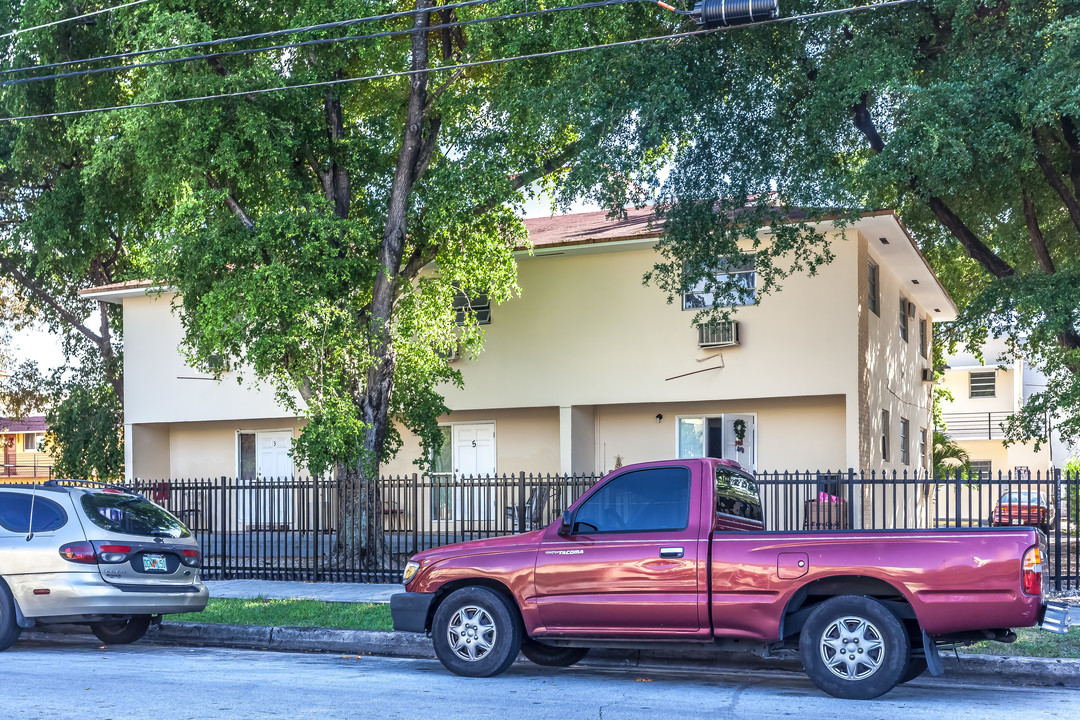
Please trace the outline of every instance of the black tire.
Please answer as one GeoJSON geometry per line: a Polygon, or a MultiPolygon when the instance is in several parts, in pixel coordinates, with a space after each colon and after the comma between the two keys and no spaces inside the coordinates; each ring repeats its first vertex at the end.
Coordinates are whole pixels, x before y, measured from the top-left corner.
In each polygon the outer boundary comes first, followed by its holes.
{"type": "Polygon", "coordinates": [[[124,621],[91,624],[90,628],[94,635],[107,644],[130,644],[140,639],[146,634],[152,618],[147,615],[138,615],[124,621]]]}
{"type": "Polygon", "coordinates": [[[835,697],[866,700],[878,697],[893,689],[901,680],[909,666],[910,650],[908,634],[902,622],[886,607],[874,599],[861,596],[838,596],[821,603],[810,615],[800,634],[799,651],[806,673],[818,688],[835,697]]]}
{"type": "Polygon", "coordinates": [[[904,673],[901,677],[900,684],[906,683],[916,679],[922,675],[927,671],[928,667],[927,660],[923,657],[917,657],[911,656],[904,673]]]}
{"type": "Polygon", "coordinates": [[[549,667],[566,667],[577,663],[587,655],[589,648],[562,647],[554,646],[526,638],[522,643],[521,652],[528,660],[537,665],[549,667]]]}
{"type": "Polygon", "coordinates": [[[17,624],[14,599],[4,580],[0,580],[0,651],[5,650],[15,643],[21,634],[22,628],[17,624]]]}
{"type": "Polygon", "coordinates": [[[523,634],[518,610],[503,595],[486,587],[470,586],[452,592],[440,605],[434,615],[431,632],[436,655],[447,669],[457,675],[471,677],[491,677],[506,671],[515,660],[521,647],[523,634]]]}

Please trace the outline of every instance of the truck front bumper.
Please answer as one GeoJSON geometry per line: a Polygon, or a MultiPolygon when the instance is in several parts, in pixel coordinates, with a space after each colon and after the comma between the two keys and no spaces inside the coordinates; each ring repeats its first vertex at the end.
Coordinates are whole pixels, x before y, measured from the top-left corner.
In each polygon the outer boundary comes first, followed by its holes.
{"type": "Polygon", "coordinates": [[[434,598],[434,593],[419,593],[406,592],[392,595],[390,601],[393,629],[397,631],[410,632],[425,632],[430,608],[434,598]]]}

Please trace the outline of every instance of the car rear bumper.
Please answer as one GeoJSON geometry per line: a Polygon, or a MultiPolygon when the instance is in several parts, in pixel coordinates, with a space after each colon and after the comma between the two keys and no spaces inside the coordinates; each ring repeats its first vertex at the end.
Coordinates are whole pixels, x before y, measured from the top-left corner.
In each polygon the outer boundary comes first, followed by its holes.
{"type": "Polygon", "coordinates": [[[395,631],[412,632],[425,632],[427,628],[427,620],[430,607],[434,599],[434,593],[417,593],[405,592],[392,595],[390,601],[393,627],[395,631]]]}
{"type": "Polygon", "coordinates": [[[209,597],[207,587],[197,578],[189,585],[172,587],[118,586],[109,584],[96,572],[66,572],[8,576],[4,578],[9,587],[22,615],[26,618],[114,615],[152,615],[202,611],[205,607],[209,597]]]}

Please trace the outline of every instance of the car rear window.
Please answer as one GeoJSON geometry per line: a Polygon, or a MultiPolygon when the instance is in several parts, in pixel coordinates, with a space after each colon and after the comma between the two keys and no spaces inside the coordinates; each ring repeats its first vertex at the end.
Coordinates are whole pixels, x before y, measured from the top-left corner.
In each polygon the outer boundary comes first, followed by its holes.
{"type": "Polygon", "coordinates": [[[92,523],[107,531],[120,534],[178,538],[190,537],[191,533],[180,521],[160,507],[141,497],[117,493],[85,493],[81,499],[82,507],[92,523]]]}
{"type": "Polygon", "coordinates": [[[0,492],[0,526],[11,532],[21,533],[53,531],[64,526],[68,518],[66,513],[60,505],[53,501],[43,497],[39,494],[7,492],[0,492]],[[31,526],[31,506],[32,508],[32,529],[31,526]]]}

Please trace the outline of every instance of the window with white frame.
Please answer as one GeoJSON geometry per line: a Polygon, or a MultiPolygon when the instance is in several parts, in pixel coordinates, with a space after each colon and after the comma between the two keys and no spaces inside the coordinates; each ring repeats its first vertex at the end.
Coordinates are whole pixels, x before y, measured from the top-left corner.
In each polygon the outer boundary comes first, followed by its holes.
{"type": "Polygon", "coordinates": [[[677,458],[691,458],[712,457],[730,459],[751,470],[756,468],[756,420],[754,415],[729,413],[717,415],[683,416],[677,417],[677,458]]]}
{"type": "Polygon", "coordinates": [[[927,428],[920,428],[919,461],[920,469],[929,469],[929,462],[927,440],[927,428]]]}
{"type": "Polygon", "coordinates": [[[683,295],[683,310],[698,310],[711,307],[719,293],[721,305],[749,305],[755,303],[756,293],[756,259],[751,255],[745,264],[725,266],[725,261],[721,261],[722,271],[716,274],[714,278],[703,280],[683,295]]]}
{"type": "Polygon", "coordinates": [[[880,316],[879,281],[879,266],[872,260],[868,260],[868,307],[874,314],[880,316]]]}
{"type": "Polygon", "coordinates": [[[910,465],[909,448],[909,421],[905,418],[900,418],[900,461],[902,465],[910,465]]]}
{"type": "Polygon", "coordinates": [[[969,390],[971,398],[992,398],[996,396],[996,371],[989,371],[971,372],[969,382],[969,390]]]}
{"type": "Polygon", "coordinates": [[[899,331],[900,337],[904,342],[908,342],[909,337],[908,306],[908,299],[904,296],[900,294],[899,301],[899,331]]]}
{"type": "Polygon", "coordinates": [[[889,461],[889,414],[888,410],[883,410],[881,416],[881,434],[880,443],[882,458],[883,461],[889,461]]]}
{"type": "Polygon", "coordinates": [[[44,433],[23,433],[23,450],[26,452],[36,452],[40,451],[42,442],[44,438],[44,433]]]}

